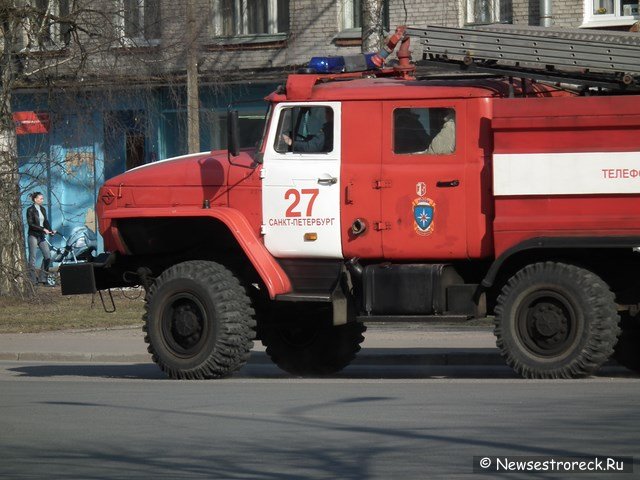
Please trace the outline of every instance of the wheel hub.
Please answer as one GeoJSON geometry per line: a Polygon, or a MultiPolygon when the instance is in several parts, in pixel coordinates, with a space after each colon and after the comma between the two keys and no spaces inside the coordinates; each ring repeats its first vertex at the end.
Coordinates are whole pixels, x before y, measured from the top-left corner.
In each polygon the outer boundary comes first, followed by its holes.
{"type": "Polygon", "coordinates": [[[566,351],[573,343],[575,336],[576,313],[570,302],[561,295],[553,291],[538,291],[527,297],[516,316],[518,325],[519,336],[528,350],[537,355],[544,357],[553,357],[566,351]]]}
{"type": "Polygon", "coordinates": [[[177,355],[188,356],[195,354],[198,350],[198,346],[206,335],[205,331],[206,317],[201,303],[195,296],[188,294],[178,294],[168,301],[162,315],[162,324],[163,334],[168,347],[177,355]]]}
{"type": "Polygon", "coordinates": [[[176,332],[181,336],[188,337],[200,332],[201,330],[196,313],[188,306],[181,306],[176,309],[174,316],[174,324],[176,332]]]}
{"type": "Polygon", "coordinates": [[[545,337],[553,337],[560,333],[566,332],[566,324],[567,322],[561,309],[554,305],[544,303],[534,307],[532,314],[533,325],[539,334],[545,337]]]}

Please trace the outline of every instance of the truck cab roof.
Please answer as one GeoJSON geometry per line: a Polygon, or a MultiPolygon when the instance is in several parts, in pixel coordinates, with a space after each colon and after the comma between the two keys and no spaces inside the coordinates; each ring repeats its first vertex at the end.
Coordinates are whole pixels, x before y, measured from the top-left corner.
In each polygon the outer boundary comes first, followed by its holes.
{"type": "MultiPolygon", "coordinates": [[[[403,99],[476,98],[503,98],[511,95],[522,96],[522,80],[510,81],[503,77],[474,78],[454,77],[450,79],[405,79],[394,77],[360,78],[351,78],[338,75],[328,76],[308,74],[296,74],[289,77],[286,88],[286,93],[277,93],[270,96],[269,101],[323,101],[403,99]]],[[[545,84],[525,81],[527,96],[535,97],[572,96],[576,94],[545,84]]]]}

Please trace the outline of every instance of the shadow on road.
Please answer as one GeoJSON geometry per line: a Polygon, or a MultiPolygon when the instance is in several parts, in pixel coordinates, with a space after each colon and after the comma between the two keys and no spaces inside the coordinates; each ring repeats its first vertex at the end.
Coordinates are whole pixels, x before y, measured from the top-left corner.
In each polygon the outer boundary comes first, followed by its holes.
{"type": "MultiPolygon", "coordinates": [[[[518,378],[508,367],[476,366],[463,366],[450,367],[444,366],[354,365],[348,367],[340,373],[333,375],[309,377],[300,377],[288,374],[274,365],[258,364],[249,364],[234,374],[230,379],[281,379],[304,378],[352,380],[381,379],[399,380],[406,379],[453,378],[463,379],[500,378],[518,378]]],[[[47,365],[39,364],[7,369],[24,377],[42,378],[47,377],[84,377],[113,379],[152,380],[170,380],[158,367],[152,364],[114,364],[106,365],[84,364],[55,364],[47,365]]],[[[229,379],[211,380],[224,382],[229,379]]]]}
{"type": "MultiPolygon", "coordinates": [[[[574,393],[565,391],[560,397],[565,408],[559,408],[545,391],[531,389],[525,413],[521,400],[501,399],[484,394],[472,399],[446,397],[461,421],[439,419],[445,407],[424,397],[424,405],[418,410],[400,400],[397,395],[334,395],[327,398],[300,398],[260,411],[243,410],[243,402],[236,398],[237,408],[221,408],[213,400],[183,409],[176,408],[175,399],[157,404],[134,404],[108,400],[92,402],[47,401],[42,403],[62,415],[107,418],[115,424],[115,432],[128,433],[124,426],[133,425],[136,432],[118,442],[107,436],[77,444],[64,437],[33,454],[40,444],[24,443],[3,447],[3,453],[8,460],[4,469],[9,478],[18,478],[28,464],[31,473],[50,472],[52,465],[60,477],[90,479],[125,478],[129,479],[166,478],[283,479],[314,478],[366,479],[371,478],[467,478],[471,475],[471,456],[479,451],[486,455],[539,455],[580,458],[594,456],[595,439],[606,438],[609,451],[630,454],[636,434],[637,409],[632,398],[623,398],[615,412],[585,419],[583,412],[594,403],[599,406],[607,397],[606,393],[593,392],[593,397],[576,398],[574,393]],[[381,420],[383,413],[408,407],[419,414],[410,422],[381,420]],[[503,411],[502,424],[486,412],[500,407],[503,411]]],[[[500,478],[568,478],[530,473],[526,475],[504,474],[500,478]]]]}
{"type": "Polygon", "coordinates": [[[160,380],[166,378],[165,374],[154,364],[111,364],[107,365],[93,364],[68,364],[59,363],[48,365],[42,364],[11,368],[7,370],[17,373],[21,376],[34,377],[58,377],[63,376],[124,379],[138,379],[160,380]]]}

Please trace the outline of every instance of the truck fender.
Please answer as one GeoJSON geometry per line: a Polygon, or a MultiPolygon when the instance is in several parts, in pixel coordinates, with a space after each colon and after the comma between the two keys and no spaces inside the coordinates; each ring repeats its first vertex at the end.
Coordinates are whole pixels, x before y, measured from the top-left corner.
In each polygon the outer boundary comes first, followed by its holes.
{"type": "Polygon", "coordinates": [[[507,261],[515,255],[528,250],[573,249],[609,249],[611,248],[632,249],[640,247],[640,237],[636,236],[630,236],[628,237],[620,236],[618,237],[537,237],[526,240],[511,247],[502,253],[491,265],[481,283],[482,287],[486,289],[491,288],[494,284],[500,270],[507,261]]]}
{"type": "Polygon", "coordinates": [[[292,292],[292,286],[289,278],[282,268],[257,237],[245,216],[238,210],[227,207],[215,207],[207,209],[176,207],[168,207],[166,208],[133,208],[121,209],[105,212],[105,218],[117,219],[128,218],[189,217],[209,217],[220,221],[228,228],[261,278],[267,288],[270,298],[273,299],[278,295],[292,292]]]}

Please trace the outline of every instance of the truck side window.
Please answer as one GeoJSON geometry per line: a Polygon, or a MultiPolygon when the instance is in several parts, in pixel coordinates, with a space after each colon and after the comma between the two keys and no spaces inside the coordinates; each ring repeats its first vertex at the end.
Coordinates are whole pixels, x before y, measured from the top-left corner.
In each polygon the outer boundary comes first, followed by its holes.
{"type": "Polygon", "coordinates": [[[295,107],[281,110],[280,118],[274,148],[278,153],[294,152],[299,153],[330,153],[333,149],[333,111],[331,107],[314,106],[310,107],[295,107]]]}
{"type": "Polygon", "coordinates": [[[394,154],[420,154],[443,155],[450,154],[455,151],[455,110],[451,108],[396,108],[393,113],[394,119],[394,154]]]}

